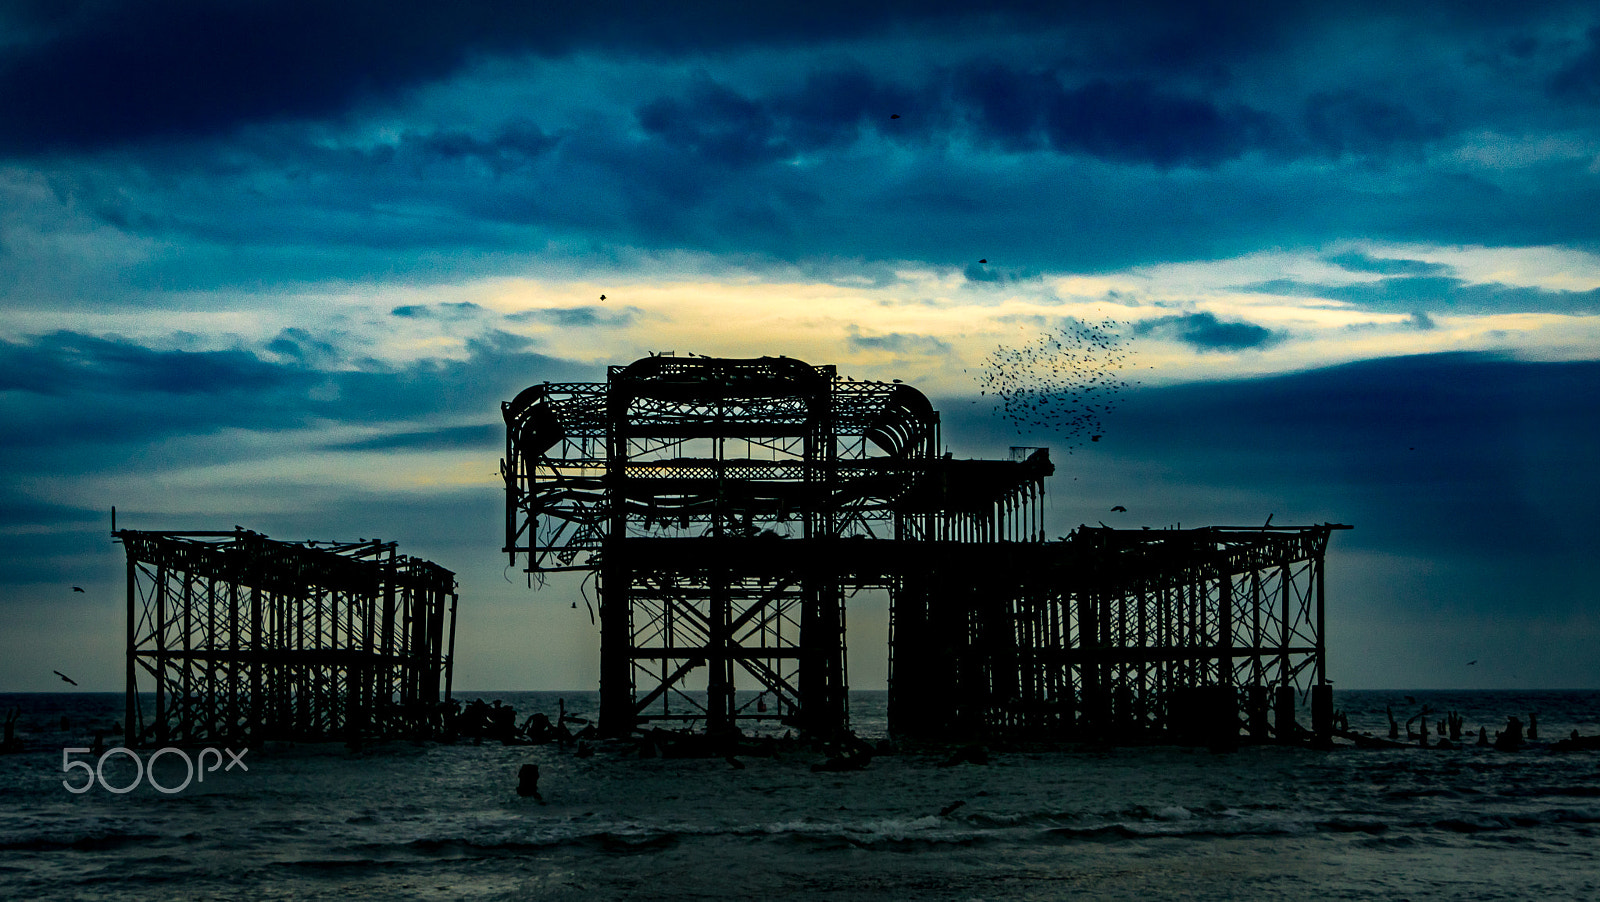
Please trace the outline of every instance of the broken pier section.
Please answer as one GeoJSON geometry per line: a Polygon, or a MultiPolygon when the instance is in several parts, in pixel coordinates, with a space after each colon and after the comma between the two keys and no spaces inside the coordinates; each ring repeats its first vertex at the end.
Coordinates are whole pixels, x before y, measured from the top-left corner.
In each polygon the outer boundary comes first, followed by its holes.
{"type": "Polygon", "coordinates": [[[427,561],[397,554],[394,544],[377,540],[356,542],[280,541],[238,527],[230,532],[112,531],[127,555],[127,654],[125,740],[128,746],[217,744],[269,740],[340,740],[354,742],[391,738],[432,738],[441,732],[443,707],[450,697],[457,593],[454,573],[427,561]]]}
{"type": "Polygon", "coordinates": [[[770,719],[825,736],[846,730],[845,599],[863,589],[889,593],[891,634],[890,729],[903,736],[1080,739],[1176,735],[1220,742],[1240,732],[1291,739],[1297,697],[1311,694],[1317,734],[1331,730],[1331,694],[1325,671],[1323,560],[1329,534],[1342,526],[1122,530],[1082,527],[1063,540],[1045,540],[1045,481],[1054,471],[1046,449],[1014,449],[1010,460],[955,460],[941,453],[939,415],[925,396],[907,384],[853,380],[791,358],[718,359],[653,356],[610,369],[605,383],[542,383],[505,402],[505,547],[514,565],[521,556],[531,577],[566,571],[593,573],[601,605],[601,733],[618,737],[659,722],[694,722],[714,733],[770,719]]]}

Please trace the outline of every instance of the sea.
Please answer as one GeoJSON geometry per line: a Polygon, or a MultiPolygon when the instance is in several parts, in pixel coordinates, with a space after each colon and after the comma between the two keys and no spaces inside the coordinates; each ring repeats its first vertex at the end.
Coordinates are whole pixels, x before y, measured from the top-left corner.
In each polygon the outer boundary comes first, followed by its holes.
{"type": "MultiPolygon", "coordinates": [[[[1340,691],[1334,699],[1352,730],[1387,736],[1390,711],[1402,725],[1426,706],[1431,727],[1450,711],[1461,715],[1468,741],[1456,749],[1247,746],[1231,751],[1159,746],[988,749],[987,763],[951,763],[949,749],[903,747],[854,772],[814,772],[825,753],[804,748],[736,759],[642,757],[632,745],[597,743],[582,757],[574,747],[388,742],[352,750],[338,743],[162,752],[76,752],[122,716],[120,694],[0,694],[0,712],[16,711],[21,751],[0,756],[0,900],[669,900],[1438,899],[1600,899],[1600,752],[1558,750],[1555,739],[1600,733],[1600,692],[1340,691]],[[1514,715],[1525,723],[1536,716],[1539,736],[1518,752],[1473,744],[1479,726],[1492,738],[1514,715]],[[539,765],[538,798],[517,795],[518,771],[528,763],[539,765]]],[[[518,712],[593,716],[593,692],[456,693],[514,706],[518,712]]],[[[884,693],[850,694],[853,729],[872,742],[886,735],[884,693]]]]}

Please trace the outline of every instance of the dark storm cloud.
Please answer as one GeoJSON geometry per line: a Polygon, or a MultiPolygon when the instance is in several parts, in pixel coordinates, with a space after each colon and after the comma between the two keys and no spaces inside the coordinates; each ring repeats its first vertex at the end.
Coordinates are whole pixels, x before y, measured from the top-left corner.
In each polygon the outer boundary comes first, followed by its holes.
{"type": "Polygon", "coordinates": [[[1557,98],[1591,104],[1600,103],[1600,24],[1589,29],[1586,35],[1587,46],[1573,59],[1552,76],[1548,85],[1550,93],[1557,98]]]}
{"type": "Polygon", "coordinates": [[[1259,325],[1242,321],[1222,321],[1209,311],[1164,317],[1143,321],[1135,325],[1133,331],[1137,335],[1152,335],[1182,342],[1200,351],[1236,351],[1264,347],[1282,339],[1281,335],[1259,325]]]}
{"type": "MultiPolygon", "coordinates": [[[[12,152],[91,148],[133,139],[214,134],[251,121],[332,117],[359,103],[392,98],[407,88],[448,75],[470,61],[493,55],[525,53],[561,55],[583,47],[661,55],[762,43],[785,44],[878,33],[896,24],[976,18],[969,4],[932,0],[863,4],[772,2],[754,7],[730,0],[669,5],[632,0],[578,4],[529,4],[510,0],[373,2],[157,0],[150,2],[79,3],[67,14],[44,5],[7,10],[20,39],[0,54],[0,107],[9,113],[0,128],[0,149],[12,152]]],[[[1063,18],[1032,3],[996,3],[984,15],[1026,21],[1063,18]]]]}
{"type": "Polygon", "coordinates": [[[402,159],[409,155],[423,161],[458,162],[467,160],[481,163],[497,176],[526,167],[552,150],[560,140],[558,136],[550,134],[529,120],[515,119],[485,138],[460,129],[447,129],[429,132],[406,132],[395,155],[402,159]]]}
{"type": "Polygon", "coordinates": [[[1389,312],[1474,313],[1545,312],[1568,314],[1593,314],[1600,310],[1600,289],[1585,291],[1553,290],[1496,283],[1470,283],[1462,279],[1442,276],[1421,275],[1393,277],[1346,285],[1321,285],[1285,280],[1277,280],[1245,286],[1244,290],[1304,297],[1314,297],[1347,302],[1363,309],[1389,312]]]}
{"type": "MultiPolygon", "coordinates": [[[[68,14],[30,14],[0,56],[0,152],[97,151],[53,160],[42,176],[73,227],[85,217],[119,235],[163,241],[162,253],[105,268],[119,295],[370,277],[439,281],[520,267],[552,249],[607,264],[616,249],[679,249],[785,263],[844,257],[961,265],[998,252],[1019,271],[1116,268],[1154,260],[1217,258],[1271,246],[1312,247],[1357,235],[1374,241],[1591,246],[1599,194],[1585,155],[1512,170],[1447,162],[1488,133],[1514,140],[1572,128],[1543,89],[1555,72],[1582,73],[1594,36],[1564,44],[1551,34],[1582,5],[1533,3],[1512,14],[1483,3],[1369,16],[1378,4],[995,4],[689,4],[680,8],[634,3],[532,9],[521,4],[222,3],[84,3],[68,14]],[[527,54],[576,55],[605,78],[564,84],[564,62],[539,66],[525,104],[478,104],[457,74],[500,91],[519,68],[477,65],[527,54]],[[1389,41],[1331,68],[1317,63],[1370,21],[1377,31],[1426,33],[1415,74],[1389,41]],[[760,47],[785,66],[762,70],[747,51],[760,47]]],[[[50,285],[45,260],[19,277],[50,285]]]]}
{"type": "Polygon", "coordinates": [[[1172,94],[1147,81],[1106,82],[1098,80],[1049,97],[1044,126],[1051,146],[1058,150],[1082,152],[1111,161],[1149,163],[1165,167],[1183,165],[1211,166],[1240,156],[1253,148],[1280,145],[1280,125],[1269,115],[1238,105],[1219,105],[1200,98],[1172,94]]]}
{"type": "MultiPolygon", "coordinates": [[[[582,49],[658,58],[757,45],[791,47],[867,36],[1060,32],[1080,36],[1077,64],[1109,75],[1060,83],[1051,73],[989,65],[957,73],[949,86],[1000,142],[1046,139],[1058,147],[1172,165],[1229,159],[1275,126],[1258,113],[1160,87],[1177,76],[1204,89],[1228,83],[1229,60],[1266,49],[1332,18],[1330,12],[1285,3],[1263,8],[1231,3],[1087,4],[990,3],[980,11],[952,0],[743,4],[729,0],[665,6],[639,1],[558,5],[488,1],[468,2],[214,2],[210,0],[80,3],[70,16],[29,8],[13,14],[19,39],[0,52],[0,150],[14,152],[87,149],[142,138],[213,136],[247,123],[291,119],[331,120],[361,104],[395,99],[408,89],[442,79],[485,57],[524,54],[559,56],[582,49]]],[[[899,112],[926,125],[936,118],[917,96],[847,70],[820,74],[793,99],[798,125],[787,137],[813,147],[849,123],[899,112]]],[[[685,139],[678,111],[712,110],[723,124],[757,126],[753,131],[694,133],[694,143],[732,159],[771,152],[759,139],[762,109],[715,88],[689,100],[662,100],[640,111],[649,128],[685,139]]],[[[1349,95],[1330,95],[1311,105],[1310,119],[1327,141],[1364,143],[1410,136],[1419,128],[1414,117],[1391,103],[1349,95]]],[[[494,157],[513,144],[518,155],[548,146],[536,128],[521,133],[524,140],[487,143],[465,132],[444,132],[430,138],[429,152],[494,157]]]]}
{"type": "Polygon", "coordinates": [[[1124,163],[1213,166],[1257,148],[1281,148],[1287,143],[1286,130],[1270,115],[1235,104],[1221,105],[1200,97],[1171,92],[1145,79],[1092,80],[1076,85],[1071,69],[1026,69],[995,62],[977,62],[936,70],[924,82],[910,87],[876,77],[861,67],[813,72],[797,92],[752,97],[702,75],[682,97],[663,96],[642,105],[635,113],[645,131],[672,148],[736,169],[791,158],[797,154],[850,143],[869,129],[897,142],[941,143],[966,132],[978,142],[1008,150],[1050,150],[1124,163]]]}
{"type": "MultiPolygon", "coordinates": [[[[536,380],[579,378],[588,370],[531,351],[526,339],[494,332],[469,341],[465,360],[425,360],[403,367],[317,370],[290,355],[291,362],[273,363],[245,350],[208,352],[158,351],[124,340],[60,332],[21,341],[0,341],[0,412],[10,427],[0,433],[0,455],[31,472],[54,465],[38,452],[50,449],[105,449],[178,437],[211,435],[228,428],[274,433],[323,423],[380,426],[437,418],[480,416],[536,380]]],[[[122,454],[99,457],[73,453],[89,469],[130,465],[122,454]]]]}
{"type": "MultiPolygon", "coordinates": [[[[1102,468],[1126,467],[1134,476],[1126,491],[1144,495],[1123,502],[1147,524],[1216,522],[1277,512],[1279,524],[1296,519],[1353,523],[1356,531],[1338,540],[1341,548],[1433,559],[1441,573],[1461,564],[1487,564],[1502,576],[1531,578],[1542,564],[1556,582],[1587,569],[1586,559],[1600,540],[1600,522],[1590,514],[1600,503],[1600,392],[1600,362],[1525,363],[1488,354],[1454,353],[1383,359],[1266,378],[1141,388],[1127,395],[1105,423],[1105,438],[1089,453],[1112,455],[1105,460],[1061,461],[1059,479],[1072,474],[1052,490],[1061,508],[1102,468]],[[1143,490],[1139,484],[1159,473],[1165,481],[1143,490]]],[[[945,435],[962,439],[993,432],[990,444],[1004,444],[1000,418],[960,402],[945,408],[945,435]]],[[[1476,606],[1563,604],[1585,596],[1543,598],[1530,582],[1511,600],[1465,595],[1451,603],[1476,606]]],[[[1031,442],[1060,447],[1060,437],[1039,433],[1031,442]]]]}
{"type": "Polygon", "coordinates": [[[1414,112],[1392,101],[1351,90],[1314,93],[1305,103],[1305,127],[1311,142],[1331,155],[1346,154],[1385,156],[1414,148],[1445,135],[1447,130],[1442,124],[1425,121],[1414,112]]]}
{"type": "Polygon", "coordinates": [[[0,391],[16,391],[47,396],[104,393],[147,393],[159,395],[212,395],[270,391],[303,383],[303,374],[265,362],[245,351],[158,351],[121,341],[61,330],[24,343],[0,339],[0,391]]]}

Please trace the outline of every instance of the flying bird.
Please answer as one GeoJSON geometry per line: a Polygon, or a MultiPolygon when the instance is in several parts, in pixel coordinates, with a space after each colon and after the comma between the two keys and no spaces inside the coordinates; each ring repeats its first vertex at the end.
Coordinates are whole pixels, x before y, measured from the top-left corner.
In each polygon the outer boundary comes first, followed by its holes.
{"type": "Polygon", "coordinates": [[[893,119],[897,119],[901,118],[900,114],[891,114],[890,118],[893,119]]]}
{"type": "Polygon", "coordinates": [[[982,264],[987,264],[988,260],[985,258],[981,259],[980,259],[979,263],[982,264]]]}
{"type": "Polygon", "coordinates": [[[1118,505],[1109,509],[1113,512],[1125,512],[1128,510],[1124,507],[1126,506],[1118,505]]]}
{"type": "Polygon", "coordinates": [[[1475,658],[1474,660],[1467,662],[1467,666],[1472,666],[1477,664],[1478,662],[1475,658]]]}
{"type": "Polygon", "coordinates": [[[64,681],[76,687],[78,684],[74,680],[58,671],[54,671],[52,672],[64,681]]]}
{"type": "Polygon", "coordinates": [[[602,294],[601,296],[600,294],[599,300],[603,302],[607,299],[606,295],[602,294]]]}
{"type": "Polygon", "coordinates": [[[83,593],[86,591],[82,587],[74,585],[72,587],[72,591],[78,593],[83,593]]]}

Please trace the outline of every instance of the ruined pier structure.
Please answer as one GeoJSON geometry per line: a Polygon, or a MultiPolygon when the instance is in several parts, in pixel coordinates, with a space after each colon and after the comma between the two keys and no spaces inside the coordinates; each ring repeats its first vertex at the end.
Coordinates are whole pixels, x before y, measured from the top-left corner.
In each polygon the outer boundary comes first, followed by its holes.
{"type": "Polygon", "coordinates": [[[1323,554],[1332,526],[1130,530],[1082,527],[1063,540],[1047,541],[1044,519],[1045,481],[1054,470],[1046,449],[1014,449],[1010,460],[957,460],[941,453],[939,417],[926,397],[910,385],[842,379],[833,369],[787,358],[723,359],[653,356],[609,369],[607,382],[535,384],[505,404],[506,552],[533,575],[581,570],[595,575],[600,607],[600,729],[616,737],[657,722],[692,722],[712,732],[771,718],[823,735],[846,729],[845,599],[861,589],[885,590],[890,598],[890,728],[898,735],[1080,739],[1213,731],[1290,736],[1297,694],[1313,694],[1316,729],[1331,728],[1323,636],[1323,554]]]}
{"type": "Polygon", "coordinates": [[[356,542],[280,542],[246,529],[229,532],[112,531],[127,555],[126,743],[130,746],[223,744],[269,740],[364,740],[433,737],[439,733],[442,701],[450,700],[456,597],[455,574],[430,562],[397,554],[394,544],[376,540],[356,542]]]}

